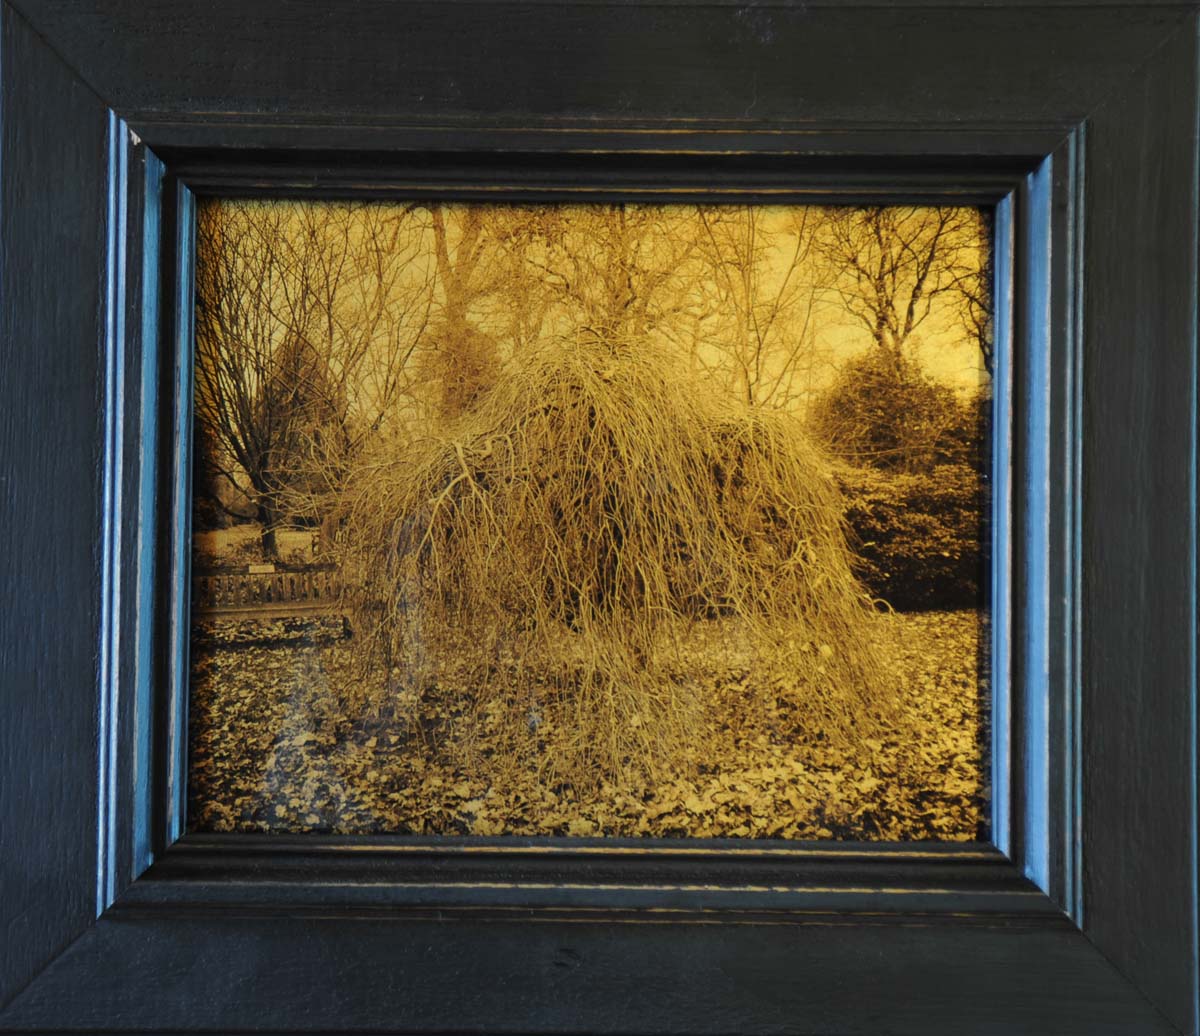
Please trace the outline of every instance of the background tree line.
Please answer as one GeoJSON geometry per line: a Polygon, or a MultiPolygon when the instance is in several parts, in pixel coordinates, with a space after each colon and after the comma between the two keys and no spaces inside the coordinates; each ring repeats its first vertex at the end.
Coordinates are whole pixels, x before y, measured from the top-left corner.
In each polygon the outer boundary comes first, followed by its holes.
{"type": "Polygon", "coordinates": [[[945,566],[949,538],[966,564],[980,553],[985,491],[987,384],[972,396],[935,378],[926,369],[927,340],[952,334],[972,343],[983,369],[991,370],[990,231],[985,212],[967,208],[769,208],[754,206],[505,206],[222,201],[204,204],[198,216],[195,494],[198,524],[256,521],[265,558],[278,556],[277,528],[320,522],[352,465],[371,464],[372,450],[431,424],[451,422],[473,407],[515,355],[547,336],[589,330],[628,349],[652,339],[718,388],[754,406],[796,410],[842,466],[841,481],[867,584],[881,597],[906,606],[960,603],[978,588],[978,572],[931,580],[931,569],[945,566]],[[832,323],[863,346],[840,364],[824,342],[832,323]],[[912,516],[954,515],[936,534],[912,516]]]}

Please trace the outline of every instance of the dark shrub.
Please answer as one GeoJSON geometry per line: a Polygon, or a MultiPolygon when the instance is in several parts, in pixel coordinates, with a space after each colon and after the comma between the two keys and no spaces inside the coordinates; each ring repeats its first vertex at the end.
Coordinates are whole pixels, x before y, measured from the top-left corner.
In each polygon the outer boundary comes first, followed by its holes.
{"type": "Polygon", "coordinates": [[[939,464],[924,474],[895,474],[864,468],[841,468],[836,477],[843,492],[852,547],[857,555],[856,573],[870,593],[900,611],[983,607],[988,593],[989,541],[987,522],[990,494],[986,479],[973,468],[963,464],[939,464]]]}
{"type": "Polygon", "coordinates": [[[810,417],[810,428],[833,456],[853,465],[900,473],[926,472],[942,464],[978,464],[980,446],[987,442],[986,421],[990,403],[983,394],[966,401],[954,389],[927,376],[915,360],[873,348],[843,364],[831,386],[817,400],[810,417]]]}

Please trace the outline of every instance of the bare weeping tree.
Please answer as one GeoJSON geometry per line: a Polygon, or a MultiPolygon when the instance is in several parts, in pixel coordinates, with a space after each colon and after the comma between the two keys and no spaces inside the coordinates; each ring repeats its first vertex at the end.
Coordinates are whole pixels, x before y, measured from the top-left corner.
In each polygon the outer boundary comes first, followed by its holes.
{"type": "Polygon", "coordinates": [[[467,772],[488,773],[530,766],[583,787],[626,772],[652,776],[702,738],[713,701],[712,673],[743,667],[752,688],[746,707],[768,707],[782,696],[794,704],[799,729],[836,743],[879,724],[887,710],[887,662],[873,608],[852,574],[839,494],[824,460],[793,413],[749,405],[682,371],[677,358],[643,342],[603,342],[583,329],[572,341],[548,340],[514,360],[503,379],[461,418],[360,470],[343,497],[347,534],[340,562],[362,670],[342,690],[347,709],[396,707],[408,722],[420,722],[409,710],[428,692],[446,696],[452,720],[427,736],[467,772]],[[475,733],[486,724],[499,750],[480,753],[475,733]]]}
{"type": "Polygon", "coordinates": [[[711,701],[711,680],[695,641],[728,638],[724,664],[757,667],[764,688],[787,684],[811,727],[834,739],[871,723],[875,689],[886,681],[871,605],[852,576],[837,487],[795,415],[729,394],[713,377],[689,376],[677,337],[700,308],[724,308],[745,333],[745,362],[752,344],[762,354],[755,390],[785,377],[767,362],[792,347],[807,290],[792,289],[809,237],[788,236],[790,265],[778,262],[757,218],[748,239],[736,213],[705,231],[690,205],[432,209],[426,243],[437,268],[437,348],[429,350],[468,373],[472,335],[541,328],[532,341],[504,341],[503,375],[453,406],[442,385],[440,417],[407,442],[389,443],[356,468],[340,501],[347,532],[338,557],[362,671],[345,684],[346,708],[407,708],[423,694],[451,695],[453,721],[427,735],[472,772],[515,765],[550,766],[581,785],[627,769],[649,772],[697,740],[711,701]],[[732,276],[706,299],[695,288],[723,263],[735,267],[749,254],[758,266],[749,283],[732,276]],[[504,747],[493,756],[479,755],[473,737],[484,722],[504,747]],[[505,304],[525,310],[516,321],[505,304]]]}
{"type": "Polygon", "coordinates": [[[197,221],[195,448],[209,475],[208,483],[233,492],[211,492],[214,504],[239,518],[251,517],[259,523],[263,556],[278,557],[277,528],[298,514],[313,520],[327,499],[336,494],[348,462],[365,437],[377,431],[405,387],[404,365],[428,324],[428,287],[406,269],[420,242],[408,225],[410,210],[359,204],[312,204],[215,200],[200,206],[197,221]]]}

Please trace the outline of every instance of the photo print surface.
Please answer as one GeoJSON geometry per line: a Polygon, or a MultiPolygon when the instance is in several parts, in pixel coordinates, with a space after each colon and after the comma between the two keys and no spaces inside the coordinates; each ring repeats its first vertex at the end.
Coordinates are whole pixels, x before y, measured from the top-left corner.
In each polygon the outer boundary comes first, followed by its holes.
{"type": "Polygon", "coordinates": [[[980,840],[989,832],[989,576],[992,356],[990,211],[973,208],[722,205],[505,205],[217,199],[199,202],[196,243],[188,828],[203,831],[765,839],[980,840]]]}

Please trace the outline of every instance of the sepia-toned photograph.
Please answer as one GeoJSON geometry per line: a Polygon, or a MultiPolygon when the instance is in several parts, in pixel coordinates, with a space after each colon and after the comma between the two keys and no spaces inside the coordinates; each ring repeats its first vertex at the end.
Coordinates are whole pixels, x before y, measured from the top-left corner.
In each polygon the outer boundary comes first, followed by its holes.
{"type": "Polygon", "coordinates": [[[989,660],[993,340],[991,211],[972,207],[667,204],[512,204],[209,199],[197,206],[187,820],[190,831],[512,836],[976,841],[990,833],[989,660]]]}

